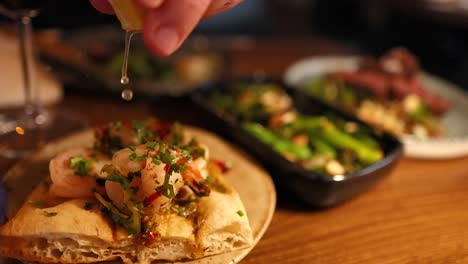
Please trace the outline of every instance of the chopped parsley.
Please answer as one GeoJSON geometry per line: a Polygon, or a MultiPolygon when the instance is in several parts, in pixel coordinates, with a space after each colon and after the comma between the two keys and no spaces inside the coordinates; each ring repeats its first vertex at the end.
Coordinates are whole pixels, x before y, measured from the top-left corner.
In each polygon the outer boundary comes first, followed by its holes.
{"type": "Polygon", "coordinates": [[[212,177],[208,176],[207,176],[204,181],[206,183],[204,184],[209,184],[213,183],[214,179],[212,177]]]}
{"type": "Polygon", "coordinates": [[[236,212],[240,217],[244,216],[244,212],[240,210],[236,212]]]}
{"type": "Polygon", "coordinates": [[[186,216],[186,212],[182,209],[178,209],[178,212],[177,212],[179,216],[181,216],[185,217],[186,216]]]}
{"type": "Polygon", "coordinates": [[[142,161],[148,158],[148,153],[143,154],[139,156],[137,154],[135,151],[136,151],[136,148],[133,146],[132,146],[128,147],[128,148],[133,151],[129,156],[129,159],[133,161],[135,160],[140,161],[142,161]]]}
{"type": "MultiPolygon", "coordinates": [[[[169,182],[165,180],[165,182],[160,186],[155,189],[156,192],[159,192],[164,196],[169,199],[174,197],[175,195],[175,193],[173,185],[169,183],[169,182]]],[[[166,173],[166,178],[169,179],[169,176],[168,178],[166,173]]]]}
{"type": "Polygon", "coordinates": [[[46,202],[42,200],[28,200],[28,204],[29,204],[35,207],[45,207],[47,206],[47,202],[46,202]]]}
{"type": "Polygon", "coordinates": [[[132,181],[134,177],[141,177],[141,171],[138,171],[134,172],[129,172],[127,176],[127,177],[130,183],[132,181]]]}
{"type": "Polygon", "coordinates": [[[131,125],[132,129],[136,132],[137,136],[138,142],[142,144],[146,142],[151,138],[152,134],[146,127],[145,122],[133,120],[131,123],[131,125]]]}
{"type": "Polygon", "coordinates": [[[81,156],[75,156],[70,159],[70,168],[73,169],[75,175],[82,176],[90,175],[89,174],[92,166],[91,161],[83,159],[81,156]]]}
{"type": "Polygon", "coordinates": [[[120,130],[122,127],[122,122],[121,121],[117,121],[116,123],[115,121],[114,127],[116,131],[120,131],[120,130]]]}
{"type": "Polygon", "coordinates": [[[128,206],[131,211],[130,215],[127,215],[119,211],[119,209],[113,205],[110,201],[108,201],[99,194],[95,192],[95,196],[97,200],[102,212],[107,216],[111,218],[115,223],[125,228],[128,233],[132,235],[141,233],[141,217],[140,213],[136,210],[135,206],[128,206]]]}
{"type": "Polygon", "coordinates": [[[180,123],[176,122],[171,126],[169,133],[169,137],[168,142],[173,145],[177,145],[175,146],[181,145],[184,141],[185,137],[184,136],[183,126],[180,123]]]}
{"type": "Polygon", "coordinates": [[[103,167],[102,171],[107,173],[107,175],[106,180],[119,183],[122,187],[125,190],[129,190],[129,183],[130,183],[128,179],[122,175],[120,173],[114,166],[108,164],[103,167]]]}
{"type": "Polygon", "coordinates": [[[43,212],[45,216],[50,217],[56,216],[58,213],[56,212],[51,212],[45,211],[43,212]]]}
{"type": "Polygon", "coordinates": [[[181,148],[189,152],[193,159],[196,159],[200,157],[204,157],[205,155],[205,149],[201,147],[198,141],[194,138],[192,138],[190,142],[186,145],[181,148]]]}
{"type": "Polygon", "coordinates": [[[134,151],[133,153],[129,155],[129,159],[133,161],[137,158],[137,155],[134,151]]]}
{"type": "Polygon", "coordinates": [[[218,185],[220,186],[216,186],[216,191],[220,192],[221,193],[225,193],[226,192],[226,188],[224,186],[218,185]]]}
{"type": "Polygon", "coordinates": [[[148,141],[146,144],[146,146],[148,149],[155,150],[158,146],[158,144],[154,141],[148,141]]]}

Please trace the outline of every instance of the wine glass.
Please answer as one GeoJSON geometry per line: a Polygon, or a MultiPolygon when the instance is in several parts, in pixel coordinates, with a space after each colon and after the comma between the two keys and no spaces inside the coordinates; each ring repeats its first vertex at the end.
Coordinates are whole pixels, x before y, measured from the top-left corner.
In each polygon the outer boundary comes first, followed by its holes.
{"type": "Polygon", "coordinates": [[[84,126],[84,121],[74,118],[70,115],[62,111],[52,111],[41,106],[38,95],[39,94],[37,81],[35,77],[35,62],[34,58],[32,20],[48,4],[49,0],[0,0],[0,14],[15,21],[18,29],[19,56],[21,61],[24,95],[24,104],[21,110],[15,111],[8,115],[4,114],[0,114],[0,156],[11,158],[17,158],[27,155],[37,148],[40,144],[65,133],[84,126]]]}

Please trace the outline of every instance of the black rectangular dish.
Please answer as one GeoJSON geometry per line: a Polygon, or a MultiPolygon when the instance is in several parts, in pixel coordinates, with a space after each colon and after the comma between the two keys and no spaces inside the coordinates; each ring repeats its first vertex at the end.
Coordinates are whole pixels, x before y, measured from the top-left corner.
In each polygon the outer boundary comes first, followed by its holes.
{"type": "MultiPolygon", "coordinates": [[[[249,79],[236,79],[236,80],[208,83],[198,89],[191,94],[192,100],[207,113],[203,116],[211,127],[223,134],[231,136],[234,140],[266,165],[272,169],[272,175],[277,183],[292,191],[301,199],[311,205],[319,207],[327,207],[336,205],[349,199],[363,192],[376,183],[390,172],[401,156],[402,152],[402,144],[395,138],[388,133],[376,131],[366,124],[349,114],[330,107],[319,101],[304,95],[300,91],[290,88],[281,82],[268,80],[262,83],[271,84],[281,88],[292,100],[292,104],[299,117],[309,117],[313,115],[325,115],[335,117],[339,120],[353,122],[364,128],[378,145],[381,156],[377,161],[369,165],[359,167],[359,169],[340,174],[330,174],[326,171],[305,169],[304,165],[293,162],[278,151],[278,146],[269,144],[259,139],[258,134],[254,136],[252,131],[240,117],[216,107],[211,99],[213,93],[228,93],[233,91],[235,84],[255,85],[259,83],[249,79]]],[[[332,142],[337,141],[333,138],[329,138],[332,142]]],[[[309,136],[310,140],[314,140],[313,136],[309,136]]]]}

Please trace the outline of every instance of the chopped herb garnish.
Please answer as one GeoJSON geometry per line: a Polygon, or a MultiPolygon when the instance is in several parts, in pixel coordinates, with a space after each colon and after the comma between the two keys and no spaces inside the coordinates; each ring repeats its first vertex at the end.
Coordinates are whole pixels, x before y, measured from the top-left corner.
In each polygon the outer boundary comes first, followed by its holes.
{"type": "Polygon", "coordinates": [[[106,177],[106,180],[119,183],[125,190],[128,190],[129,188],[129,184],[128,179],[122,176],[122,175],[113,174],[106,177]]]}
{"type": "Polygon", "coordinates": [[[123,214],[121,211],[110,202],[105,199],[99,194],[95,192],[95,196],[101,208],[102,212],[113,220],[117,224],[125,228],[128,233],[132,235],[141,234],[141,215],[137,207],[131,202],[129,201],[125,204],[130,212],[130,215],[123,214]]]}
{"type": "Polygon", "coordinates": [[[225,193],[226,192],[226,188],[222,186],[218,186],[217,185],[216,190],[221,193],[225,193]]]}
{"type": "Polygon", "coordinates": [[[157,146],[157,143],[154,141],[150,141],[146,143],[146,146],[148,149],[155,150],[157,146]]]}
{"type": "Polygon", "coordinates": [[[184,141],[184,135],[183,126],[179,123],[175,122],[171,127],[169,133],[169,140],[168,138],[169,143],[177,146],[181,145],[184,141]]]}
{"type": "Polygon", "coordinates": [[[170,184],[165,182],[163,184],[155,189],[157,193],[158,192],[162,192],[160,193],[167,198],[171,199],[172,198],[175,196],[174,188],[173,185],[170,184]]]}
{"type": "Polygon", "coordinates": [[[237,214],[241,217],[244,216],[244,212],[240,210],[238,212],[237,210],[237,214]]]}
{"type": "Polygon", "coordinates": [[[88,202],[86,202],[84,206],[84,209],[87,210],[91,210],[94,206],[95,204],[88,202]]]}
{"type": "Polygon", "coordinates": [[[153,163],[157,165],[160,165],[161,163],[161,162],[158,157],[154,157],[152,160],[153,163]]]}
{"type": "Polygon", "coordinates": [[[185,217],[186,216],[186,212],[182,209],[178,209],[178,212],[177,212],[179,216],[181,216],[185,217]]]}
{"type": "Polygon", "coordinates": [[[131,124],[133,130],[136,132],[138,140],[139,143],[143,143],[147,142],[150,138],[151,137],[151,133],[146,127],[145,123],[141,121],[137,121],[133,120],[131,124]]]}
{"type": "Polygon", "coordinates": [[[199,143],[196,139],[192,138],[190,142],[187,144],[181,147],[183,150],[183,152],[182,153],[188,156],[187,152],[189,153],[192,159],[196,159],[200,157],[204,157],[205,155],[205,149],[201,147],[199,143]],[[185,154],[184,152],[185,150],[185,154]]]}
{"type": "Polygon", "coordinates": [[[129,159],[133,161],[134,160],[137,158],[137,155],[134,151],[133,153],[129,155],[129,159]]]}
{"type": "Polygon", "coordinates": [[[47,202],[46,202],[42,200],[28,200],[28,204],[29,204],[35,207],[43,207],[47,206],[47,202]]]}
{"type": "Polygon", "coordinates": [[[56,212],[49,212],[45,211],[43,212],[45,216],[50,217],[56,216],[58,213],[56,212]]]}
{"type": "Polygon", "coordinates": [[[146,159],[147,159],[148,155],[149,154],[143,154],[145,155],[137,156],[136,159],[138,161],[142,161],[146,159]]]}
{"type": "Polygon", "coordinates": [[[81,156],[75,156],[70,159],[70,168],[73,169],[75,175],[81,176],[85,176],[89,174],[91,167],[92,166],[91,161],[83,159],[81,156]]]}
{"type": "Polygon", "coordinates": [[[136,151],[136,147],[134,146],[129,146],[128,148],[132,151],[134,151],[132,152],[136,151]]]}
{"type": "Polygon", "coordinates": [[[211,184],[214,180],[212,177],[208,176],[207,176],[204,181],[206,185],[207,184],[211,184]]]}
{"type": "Polygon", "coordinates": [[[121,121],[117,121],[116,123],[115,121],[114,127],[116,131],[120,131],[120,130],[122,127],[122,122],[121,121]]]}
{"type": "Polygon", "coordinates": [[[130,183],[132,181],[134,177],[141,177],[141,171],[138,171],[134,172],[129,172],[127,176],[127,177],[130,183]]]}

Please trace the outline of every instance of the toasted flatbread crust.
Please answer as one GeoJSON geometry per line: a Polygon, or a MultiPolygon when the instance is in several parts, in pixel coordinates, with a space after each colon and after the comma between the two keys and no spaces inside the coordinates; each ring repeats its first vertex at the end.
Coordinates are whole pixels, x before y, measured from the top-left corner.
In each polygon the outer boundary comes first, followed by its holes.
{"type": "MultiPolygon", "coordinates": [[[[47,184],[41,183],[33,191],[13,218],[0,228],[0,256],[49,263],[88,263],[120,259],[125,263],[150,263],[155,260],[167,260],[172,261],[184,259],[192,259],[244,248],[253,245],[253,236],[245,209],[237,193],[221,177],[221,182],[226,186],[228,191],[223,194],[213,190],[210,195],[199,200],[199,213],[197,223],[176,214],[153,216],[157,222],[161,240],[148,247],[134,243],[134,239],[130,238],[125,230],[116,226],[101,213],[96,205],[90,210],[84,209],[86,203],[96,201],[81,199],[58,199],[50,196],[47,184]],[[31,200],[40,200],[48,202],[46,207],[40,209],[27,202],[31,200]],[[47,216],[47,213],[56,213],[56,216],[47,216]]],[[[75,146],[92,146],[93,134],[89,131],[62,142],[45,149],[46,155],[51,155],[75,146]]],[[[212,135],[204,135],[203,140],[212,140],[212,135]]],[[[186,133],[191,136],[193,130],[186,133]]]]}
{"type": "Polygon", "coordinates": [[[99,209],[95,206],[90,210],[84,209],[86,203],[91,201],[86,199],[58,200],[48,194],[48,187],[44,184],[40,184],[27,199],[27,201],[36,200],[44,201],[48,204],[42,209],[25,202],[14,218],[0,228],[0,255],[7,257],[33,261],[56,263],[87,263],[111,260],[120,258],[126,263],[150,263],[154,260],[169,260],[192,259],[248,247],[252,244],[252,234],[245,211],[244,207],[237,193],[232,190],[228,193],[221,193],[214,191],[209,196],[199,199],[198,227],[190,220],[176,214],[155,215],[153,219],[157,222],[161,240],[148,247],[134,243],[132,238],[128,237],[125,231],[115,225],[103,216],[99,209]]]}

